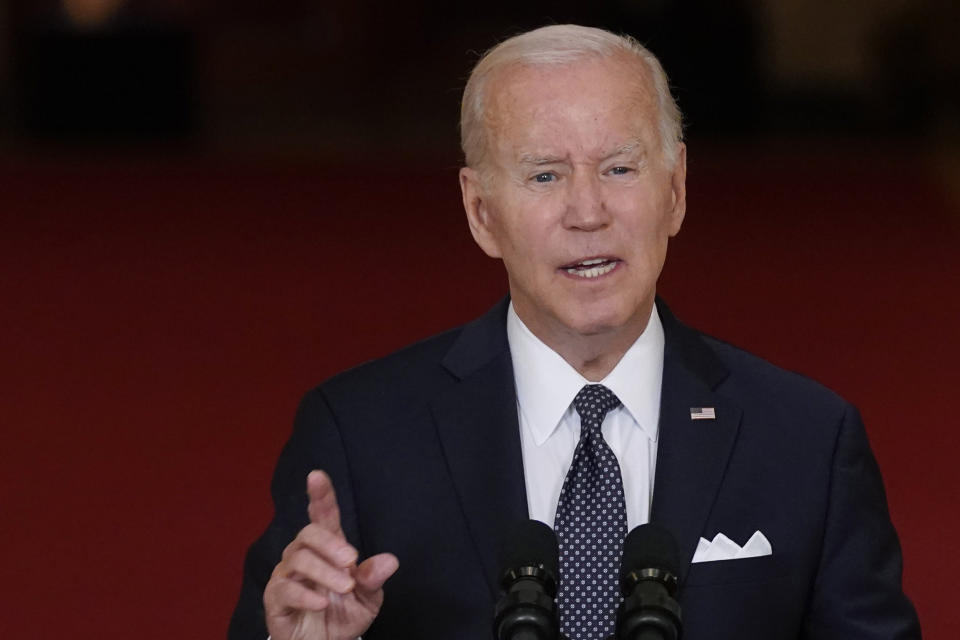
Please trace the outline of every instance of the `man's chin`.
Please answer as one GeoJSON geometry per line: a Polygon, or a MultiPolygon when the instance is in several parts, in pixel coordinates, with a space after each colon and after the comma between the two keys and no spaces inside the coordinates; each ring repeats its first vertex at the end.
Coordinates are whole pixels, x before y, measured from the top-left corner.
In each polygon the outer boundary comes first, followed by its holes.
{"type": "Polygon", "coordinates": [[[572,314],[566,318],[565,324],[570,332],[586,338],[617,337],[626,337],[637,338],[644,330],[650,315],[641,313],[630,313],[622,309],[594,309],[588,314],[582,313],[572,314]]]}
{"type": "Polygon", "coordinates": [[[626,319],[618,317],[614,314],[597,314],[595,315],[570,318],[566,325],[571,332],[584,337],[596,337],[613,334],[617,333],[626,329],[629,323],[626,319]]]}

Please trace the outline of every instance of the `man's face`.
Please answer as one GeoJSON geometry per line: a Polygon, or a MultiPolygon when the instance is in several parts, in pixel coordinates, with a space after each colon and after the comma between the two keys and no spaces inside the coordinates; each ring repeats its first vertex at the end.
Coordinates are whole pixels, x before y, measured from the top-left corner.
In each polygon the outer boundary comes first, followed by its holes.
{"type": "Polygon", "coordinates": [[[511,296],[517,314],[539,338],[557,350],[585,336],[615,336],[634,339],[644,330],[654,299],[656,282],[664,263],[668,240],[679,231],[685,210],[685,150],[681,145],[676,163],[670,167],[663,155],[657,124],[656,98],[646,69],[638,62],[611,57],[585,59],[568,65],[507,68],[491,79],[487,91],[487,147],[483,169],[467,168],[460,171],[464,202],[474,239],[489,256],[502,258],[508,273],[511,296]]]}

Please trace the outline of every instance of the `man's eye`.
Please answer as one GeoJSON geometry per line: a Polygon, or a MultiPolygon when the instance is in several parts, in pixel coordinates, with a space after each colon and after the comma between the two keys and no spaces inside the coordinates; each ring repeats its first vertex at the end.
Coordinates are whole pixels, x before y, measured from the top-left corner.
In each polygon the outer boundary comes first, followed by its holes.
{"type": "Polygon", "coordinates": [[[633,171],[627,167],[618,166],[610,169],[609,173],[613,175],[625,175],[633,171]]]}
{"type": "Polygon", "coordinates": [[[551,173],[541,173],[534,176],[533,180],[538,183],[547,183],[551,182],[555,180],[555,175],[551,173]]]}

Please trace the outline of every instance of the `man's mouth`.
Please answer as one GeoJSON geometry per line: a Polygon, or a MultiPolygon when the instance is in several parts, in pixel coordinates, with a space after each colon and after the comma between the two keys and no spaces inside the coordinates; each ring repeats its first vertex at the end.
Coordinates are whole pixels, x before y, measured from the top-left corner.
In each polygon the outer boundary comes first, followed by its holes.
{"type": "Polygon", "coordinates": [[[611,272],[616,268],[620,261],[614,258],[594,258],[561,267],[562,270],[571,275],[584,278],[597,278],[611,272]]]}

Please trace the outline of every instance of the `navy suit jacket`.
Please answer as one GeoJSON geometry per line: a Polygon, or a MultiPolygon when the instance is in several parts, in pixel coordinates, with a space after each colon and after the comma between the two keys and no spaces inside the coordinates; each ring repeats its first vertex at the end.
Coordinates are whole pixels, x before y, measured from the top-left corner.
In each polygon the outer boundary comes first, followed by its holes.
{"type": "MultiPolygon", "coordinates": [[[[685,327],[658,301],[666,339],[658,452],[651,518],[675,534],[683,554],[680,598],[686,640],[761,639],[904,639],[921,637],[914,609],[901,590],[901,552],[889,515],[880,474],[855,408],[815,383],[685,327]],[[700,537],[711,539],[720,531],[741,545],[758,529],[769,539],[774,553],[767,557],[689,564],[700,537]],[[690,420],[690,407],[715,407],[716,420],[690,420]]],[[[317,467],[330,473],[338,495],[345,534],[364,556],[386,551],[397,554],[401,568],[387,583],[383,609],[363,640],[437,638],[463,640],[489,640],[497,594],[497,557],[504,530],[527,516],[515,389],[505,321],[506,300],[478,320],[332,378],[303,398],[290,439],[279,460],[271,487],[277,515],[247,555],[241,596],[230,627],[230,640],[265,640],[261,593],[284,548],[307,522],[305,476],[317,467]]]]}

